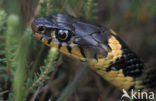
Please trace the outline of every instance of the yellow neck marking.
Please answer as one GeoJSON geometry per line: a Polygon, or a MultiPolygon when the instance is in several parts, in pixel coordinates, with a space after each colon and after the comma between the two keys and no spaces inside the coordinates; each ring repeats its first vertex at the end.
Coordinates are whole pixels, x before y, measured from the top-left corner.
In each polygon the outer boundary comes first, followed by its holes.
{"type": "Polygon", "coordinates": [[[98,68],[105,68],[109,67],[110,63],[112,63],[116,61],[116,59],[121,57],[122,55],[121,45],[117,39],[113,36],[112,35],[108,41],[108,44],[112,50],[113,51],[108,52],[108,53],[107,57],[103,58],[99,58],[98,61],[94,59],[92,59],[89,63],[89,64],[91,67],[91,68],[96,70],[98,68]]]}

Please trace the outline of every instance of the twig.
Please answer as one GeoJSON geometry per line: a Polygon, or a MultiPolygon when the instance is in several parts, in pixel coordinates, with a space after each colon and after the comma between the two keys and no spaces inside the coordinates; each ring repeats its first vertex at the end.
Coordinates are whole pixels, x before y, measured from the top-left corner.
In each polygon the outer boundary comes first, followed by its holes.
{"type": "Polygon", "coordinates": [[[0,92],[0,96],[2,96],[4,94],[9,92],[9,90],[5,90],[5,91],[0,92]]]}
{"type": "Polygon", "coordinates": [[[78,4],[77,5],[74,10],[75,14],[78,16],[79,13],[80,15],[80,12],[82,8],[82,7],[84,4],[85,3],[81,0],[79,0],[78,4]]]}
{"type": "Polygon", "coordinates": [[[59,13],[61,13],[64,9],[67,3],[67,0],[64,0],[62,8],[59,10],[59,13]]]}
{"type": "Polygon", "coordinates": [[[91,2],[91,0],[88,0],[87,3],[86,14],[86,18],[87,20],[90,19],[90,14],[89,16],[90,12],[91,2]]]}
{"type": "Polygon", "coordinates": [[[47,17],[50,13],[50,8],[51,4],[50,0],[48,0],[47,7],[47,17]]]}
{"type": "Polygon", "coordinates": [[[47,76],[47,72],[48,73],[51,66],[51,63],[49,62],[47,67],[43,74],[34,82],[30,88],[27,88],[29,89],[25,92],[29,92],[42,80],[45,76],[46,74],[47,76]]]}
{"type": "Polygon", "coordinates": [[[75,89],[79,83],[79,81],[83,78],[85,73],[86,73],[87,67],[86,65],[83,65],[80,69],[78,73],[75,77],[75,78],[71,84],[69,84],[69,87],[68,85],[57,100],[58,101],[66,101],[64,100],[68,98],[68,96],[70,96],[75,89]]]}
{"type": "Polygon", "coordinates": [[[30,100],[31,101],[35,101],[36,98],[40,91],[40,87],[38,87],[38,88],[33,96],[30,100]]]}
{"type": "MultiPolygon", "coordinates": [[[[41,7],[39,6],[41,5],[38,5],[35,10],[34,12],[34,14],[35,12],[34,17],[33,16],[30,20],[29,24],[30,26],[33,21],[35,16],[37,16],[39,13],[41,7]]],[[[45,1],[43,0],[39,0],[39,3],[43,3],[45,1]]]]}

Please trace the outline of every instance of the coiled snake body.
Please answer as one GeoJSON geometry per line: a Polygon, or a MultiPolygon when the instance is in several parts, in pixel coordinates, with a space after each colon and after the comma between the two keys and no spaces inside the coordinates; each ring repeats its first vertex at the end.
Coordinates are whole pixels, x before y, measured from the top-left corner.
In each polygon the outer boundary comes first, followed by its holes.
{"type": "Polygon", "coordinates": [[[113,85],[121,89],[125,89],[125,90],[129,91],[132,89],[137,90],[148,91],[154,86],[148,86],[148,84],[152,82],[151,81],[149,76],[142,78],[142,77],[144,70],[144,65],[141,60],[137,57],[135,53],[130,50],[120,39],[113,30],[110,30],[104,27],[93,25],[89,23],[81,21],[71,16],[62,14],[59,14],[47,17],[42,17],[35,20],[32,24],[32,28],[35,36],[44,43],[48,46],[58,48],[60,52],[64,54],[87,63],[91,69],[95,71],[102,77],[113,85]]]}

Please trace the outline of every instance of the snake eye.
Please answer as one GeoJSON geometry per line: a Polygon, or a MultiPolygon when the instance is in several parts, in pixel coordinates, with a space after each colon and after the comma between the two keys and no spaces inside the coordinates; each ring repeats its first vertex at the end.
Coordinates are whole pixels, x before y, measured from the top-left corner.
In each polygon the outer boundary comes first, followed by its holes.
{"type": "Polygon", "coordinates": [[[71,37],[71,33],[67,30],[57,30],[56,33],[56,38],[60,41],[66,42],[69,41],[71,37]]]}
{"type": "Polygon", "coordinates": [[[44,33],[46,29],[44,28],[46,27],[41,26],[38,28],[38,32],[44,33]]]}

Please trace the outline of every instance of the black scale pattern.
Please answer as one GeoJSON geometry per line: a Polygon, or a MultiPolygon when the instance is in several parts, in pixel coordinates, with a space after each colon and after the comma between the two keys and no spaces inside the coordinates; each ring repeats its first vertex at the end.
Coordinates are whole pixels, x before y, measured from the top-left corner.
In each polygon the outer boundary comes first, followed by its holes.
{"type": "Polygon", "coordinates": [[[136,54],[132,52],[132,51],[127,48],[124,47],[122,50],[123,52],[122,57],[117,59],[116,62],[112,63],[111,64],[107,69],[107,71],[113,70],[110,68],[114,67],[118,70],[123,69],[123,72],[125,76],[129,76],[136,77],[140,76],[144,68],[144,65],[136,55],[136,54]]]}

